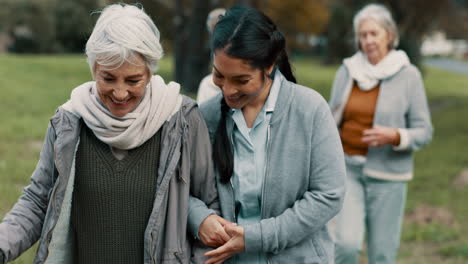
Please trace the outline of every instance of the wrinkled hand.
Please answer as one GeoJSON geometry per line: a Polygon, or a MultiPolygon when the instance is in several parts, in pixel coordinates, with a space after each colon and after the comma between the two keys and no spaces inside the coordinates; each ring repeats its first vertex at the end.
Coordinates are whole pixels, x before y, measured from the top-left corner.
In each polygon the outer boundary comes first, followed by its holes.
{"type": "Polygon", "coordinates": [[[198,235],[203,244],[210,247],[218,247],[225,244],[228,240],[232,237],[227,234],[224,228],[226,225],[233,224],[232,222],[228,221],[221,217],[217,215],[210,215],[200,224],[199,231],[198,235]]]}
{"type": "Polygon", "coordinates": [[[398,145],[399,143],[399,134],[398,129],[391,127],[387,127],[376,125],[374,128],[370,129],[364,130],[363,134],[362,141],[370,146],[375,147],[387,145],[398,145]]]}
{"type": "Polygon", "coordinates": [[[205,253],[205,256],[210,257],[210,259],[204,263],[207,264],[218,264],[222,263],[234,255],[245,251],[244,228],[235,224],[225,225],[225,229],[227,233],[232,238],[222,246],[214,250],[205,253]]]}

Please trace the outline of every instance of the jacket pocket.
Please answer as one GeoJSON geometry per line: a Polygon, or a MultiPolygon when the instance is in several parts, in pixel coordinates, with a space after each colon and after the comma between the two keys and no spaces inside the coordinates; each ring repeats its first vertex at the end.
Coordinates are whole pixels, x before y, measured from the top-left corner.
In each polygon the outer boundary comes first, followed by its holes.
{"type": "Polygon", "coordinates": [[[313,245],[317,254],[317,255],[322,262],[322,263],[326,263],[326,255],[325,251],[320,242],[319,240],[318,242],[316,238],[312,238],[314,239],[311,239],[313,245]]]}
{"type": "Polygon", "coordinates": [[[292,247],[286,249],[276,254],[271,255],[270,259],[270,263],[279,264],[287,263],[302,264],[323,264],[327,263],[323,255],[322,248],[317,247],[314,239],[308,239],[292,247]]]}
{"type": "Polygon", "coordinates": [[[179,251],[171,249],[169,250],[163,250],[163,251],[160,258],[157,262],[157,263],[164,264],[182,264],[189,263],[188,259],[184,251],[181,250],[179,251]]]}

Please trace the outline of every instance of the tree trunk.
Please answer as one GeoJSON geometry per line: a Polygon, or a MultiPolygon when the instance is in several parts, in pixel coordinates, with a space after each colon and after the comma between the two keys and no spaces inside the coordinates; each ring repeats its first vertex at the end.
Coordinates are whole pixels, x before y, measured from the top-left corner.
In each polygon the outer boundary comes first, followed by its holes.
{"type": "Polygon", "coordinates": [[[174,20],[175,32],[175,37],[174,41],[175,51],[174,57],[175,61],[175,80],[180,83],[184,91],[190,95],[194,95],[197,91],[199,83],[204,76],[208,73],[208,65],[210,58],[206,35],[207,35],[205,23],[210,7],[209,1],[201,0],[193,0],[191,14],[188,16],[183,13],[183,4],[182,0],[176,0],[176,14],[174,20]]]}
{"type": "Polygon", "coordinates": [[[186,56],[185,51],[186,51],[185,47],[187,36],[186,32],[184,29],[185,20],[185,16],[183,13],[182,0],[175,0],[175,14],[173,22],[174,24],[174,33],[175,31],[174,40],[174,54],[173,59],[174,57],[175,72],[174,76],[176,81],[182,85],[184,80],[184,71],[185,63],[184,59],[186,56]]]}
{"type": "Polygon", "coordinates": [[[189,37],[187,43],[188,44],[186,57],[187,65],[184,70],[184,81],[185,91],[192,93],[196,93],[201,79],[208,73],[208,66],[210,59],[210,55],[206,25],[206,20],[210,7],[209,1],[203,0],[194,0],[192,9],[192,13],[187,27],[189,37]]]}

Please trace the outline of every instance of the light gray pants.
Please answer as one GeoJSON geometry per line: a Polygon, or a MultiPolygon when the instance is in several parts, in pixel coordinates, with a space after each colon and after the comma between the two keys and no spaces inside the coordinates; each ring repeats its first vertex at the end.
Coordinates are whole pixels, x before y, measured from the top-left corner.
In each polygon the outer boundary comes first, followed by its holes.
{"type": "Polygon", "coordinates": [[[347,264],[353,264],[358,263],[359,254],[362,249],[365,232],[366,238],[369,264],[386,264],[395,263],[400,241],[400,235],[406,197],[406,190],[407,186],[406,182],[396,181],[386,181],[368,177],[364,174],[362,165],[350,164],[347,163],[347,185],[343,208],[336,218],[335,234],[336,240],[335,250],[336,264],[346,263],[347,264]]]}

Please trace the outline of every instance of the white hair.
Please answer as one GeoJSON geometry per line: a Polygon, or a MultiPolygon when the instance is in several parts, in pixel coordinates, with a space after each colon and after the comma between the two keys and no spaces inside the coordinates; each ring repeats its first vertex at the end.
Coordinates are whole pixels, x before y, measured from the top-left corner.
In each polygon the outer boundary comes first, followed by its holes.
{"type": "Polygon", "coordinates": [[[218,21],[220,17],[221,16],[225,14],[226,10],[223,8],[217,8],[215,9],[214,9],[208,14],[206,24],[208,30],[211,35],[215,25],[218,21]]]}
{"type": "Polygon", "coordinates": [[[103,66],[107,66],[117,68],[126,62],[134,63],[135,56],[141,55],[151,73],[156,73],[158,62],[163,56],[163,50],[160,41],[160,33],[156,26],[149,16],[144,12],[143,8],[132,5],[122,4],[113,4],[104,8],[98,19],[91,35],[86,44],[86,53],[88,63],[93,75],[96,63],[103,66]]]}
{"type": "Polygon", "coordinates": [[[392,17],[390,11],[384,6],[380,4],[369,4],[362,8],[354,17],[353,22],[355,41],[356,46],[359,50],[360,47],[359,42],[359,26],[364,20],[371,19],[376,22],[386,30],[391,38],[388,46],[389,50],[393,49],[397,47],[399,43],[399,36],[396,24],[392,17]]]}

